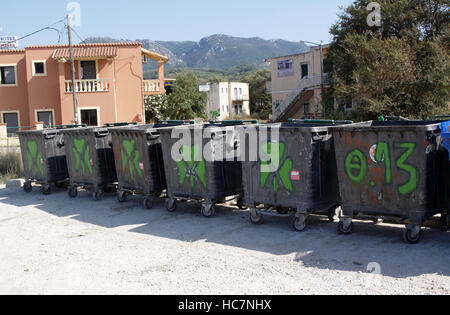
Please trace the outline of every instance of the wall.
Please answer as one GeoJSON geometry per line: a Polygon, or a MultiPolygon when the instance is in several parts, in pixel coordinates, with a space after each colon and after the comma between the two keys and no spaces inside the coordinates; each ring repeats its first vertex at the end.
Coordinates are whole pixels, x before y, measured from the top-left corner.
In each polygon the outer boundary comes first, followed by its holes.
{"type": "Polygon", "coordinates": [[[56,125],[60,125],[63,123],[61,117],[60,94],[59,92],[60,88],[64,88],[64,86],[60,87],[59,76],[59,67],[57,62],[51,58],[51,57],[55,49],[45,48],[31,48],[26,50],[26,73],[28,81],[28,93],[29,115],[30,119],[29,124],[34,125],[37,120],[35,112],[37,110],[54,110],[54,121],[56,125]],[[46,67],[46,76],[33,76],[33,61],[45,61],[46,67]]]}
{"type": "MultiPolygon", "coordinates": [[[[118,57],[116,57],[114,69],[115,85],[117,96],[116,100],[117,112],[117,121],[122,122],[144,122],[144,115],[145,111],[144,106],[144,98],[142,89],[143,83],[143,72],[141,46],[137,46],[133,47],[120,47],[118,57]]],[[[164,86],[164,80],[162,84],[164,86]]]]}
{"type": "MultiPolygon", "coordinates": [[[[16,64],[17,66],[16,70],[17,78],[17,86],[3,87],[5,86],[0,87],[0,111],[19,111],[19,124],[23,126],[30,125],[28,106],[28,98],[27,81],[26,68],[25,51],[17,50],[19,51],[0,51],[0,64],[16,64]]],[[[0,122],[2,121],[2,117],[0,117],[0,122]]]]}

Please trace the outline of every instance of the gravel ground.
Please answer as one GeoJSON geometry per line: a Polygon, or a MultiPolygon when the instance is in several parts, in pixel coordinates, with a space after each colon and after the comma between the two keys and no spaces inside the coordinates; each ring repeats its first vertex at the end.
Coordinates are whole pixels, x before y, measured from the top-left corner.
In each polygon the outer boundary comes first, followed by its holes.
{"type": "MultiPolygon", "coordinates": [[[[30,195],[17,190],[0,189],[0,294],[266,294],[450,294],[450,234],[432,228],[425,231],[422,243],[414,246],[402,242],[402,226],[356,222],[355,233],[349,236],[339,236],[336,232],[336,225],[328,223],[327,218],[311,217],[307,232],[301,233],[291,231],[289,219],[283,218],[268,218],[263,226],[255,226],[249,223],[248,214],[231,207],[218,209],[216,217],[211,219],[202,218],[196,204],[182,204],[177,213],[167,213],[161,200],[152,211],[143,210],[141,199],[136,197],[124,204],[119,204],[113,195],[107,195],[102,202],[93,202],[88,193],[80,193],[79,198],[71,201],[63,190],[44,197],[37,188],[30,195]]],[[[437,225],[437,218],[429,224],[437,225]]]]}

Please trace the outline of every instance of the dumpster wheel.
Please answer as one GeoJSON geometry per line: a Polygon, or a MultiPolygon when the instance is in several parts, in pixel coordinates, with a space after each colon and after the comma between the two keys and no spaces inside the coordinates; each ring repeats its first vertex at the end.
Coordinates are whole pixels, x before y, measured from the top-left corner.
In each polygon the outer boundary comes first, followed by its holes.
{"type": "Polygon", "coordinates": [[[23,186],[23,190],[27,193],[33,192],[32,191],[33,187],[31,181],[27,181],[23,186]]]}
{"type": "Polygon", "coordinates": [[[153,208],[154,198],[151,196],[147,196],[149,197],[144,198],[144,208],[148,210],[151,210],[153,208]]]}
{"type": "Polygon", "coordinates": [[[292,223],[295,230],[299,232],[303,232],[306,228],[307,226],[306,222],[308,217],[309,216],[303,214],[297,215],[296,216],[293,220],[293,223],[292,223]]]}
{"type": "Polygon", "coordinates": [[[78,194],[78,190],[76,186],[70,186],[68,190],[68,194],[70,198],[76,198],[78,194]]]}
{"type": "Polygon", "coordinates": [[[117,195],[118,200],[121,204],[122,203],[126,202],[129,195],[129,193],[125,191],[121,190],[118,190],[117,195]]]}
{"type": "Polygon", "coordinates": [[[213,204],[208,203],[204,203],[203,202],[201,211],[203,216],[207,218],[210,218],[214,216],[215,214],[215,208],[213,204]]]}
{"type": "Polygon", "coordinates": [[[247,205],[246,205],[243,197],[241,196],[240,196],[237,201],[237,205],[240,210],[244,210],[248,209],[247,205]]]}
{"type": "Polygon", "coordinates": [[[414,228],[408,227],[404,230],[404,232],[403,236],[405,242],[413,245],[419,243],[422,237],[422,233],[420,227],[420,226],[416,227],[412,227],[414,228]]]}
{"type": "Polygon", "coordinates": [[[92,193],[92,197],[94,201],[98,201],[102,200],[103,196],[104,193],[102,189],[97,190],[99,191],[95,191],[92,193]]]}
{"type": "Polygon", "coordinates": [[[262,224],[264,220],[264,218],[262,214],[256,209],[254,209],[252,208],[250,212],[250,219],[253,224],[258,225],[262,224]]]}
{"type": "Polygon", "coordinates": [[[50,195],[51,193],[51,186],[47,184],[48,185],[44,185],[42,188],[42,193],[45,195],[50,195]]]}
{"type": "Polygon", "coordinates": [[[338,224],[338,230],[339,234],[341,234],[348,235],[352,233],[354,228],[354,225],[352,221],[348,222],[346,222],[341,220],[338,224]]]}
{"type": "Polygon", "coordinates": [[[169,199],[166,199],[166,208],[168,212],[175,212],[177,208],[177,203],[176,199],[171,198],[167,198],[169,199]]]}

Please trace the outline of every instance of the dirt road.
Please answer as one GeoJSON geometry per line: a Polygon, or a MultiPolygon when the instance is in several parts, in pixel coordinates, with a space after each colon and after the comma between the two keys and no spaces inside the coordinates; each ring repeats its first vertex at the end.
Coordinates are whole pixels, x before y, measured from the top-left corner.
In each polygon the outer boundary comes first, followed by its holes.
{"type": "Polygon", "coordinates": [[[262,227],[249,224],[248,213],[239,211],[235,208],[219,208],[215,218],[207,219],[201,216],[196,205],[184,204],[173,214],[167,212],[162,201],[155,204],[152,211],[143,210],[140,197],[119,205],[114,195],[107,195],[102,202],[93,202],[88,193],[81,193],[77,199],[69,199],[63,190],[44,197],[38,189],[29,194],[16,190],[0,189],[0,294],[266,294],[450,294],[450,233],[443,233],[438,230],[426,230],[421,244],[413,246],[404,244],[401,237],[403,227],[385,224],[377,226],[370,223],[356,222],[355,233],[349,236],[337,236],[335,224],[329,224],[326,218],[312,217],[306,233],[293,232],[287,219],[279,218],[268,218],[262,227]]]}

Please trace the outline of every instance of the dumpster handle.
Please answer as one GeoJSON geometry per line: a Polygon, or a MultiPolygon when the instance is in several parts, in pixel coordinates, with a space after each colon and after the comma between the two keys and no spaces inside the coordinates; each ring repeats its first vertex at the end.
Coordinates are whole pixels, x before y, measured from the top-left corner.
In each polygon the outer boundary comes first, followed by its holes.
{"type": "Polygon", "coordinates": [[[105,131],[97,131],[96,134],[97,137],[104,137],[108,135],[109,133],[109,131],[107,130],[103,130],[105,131]]]}
{"type": "Polygon", "coordinates": [[[159,138],[160,137],[160,133],[158,132],[150,131],[147,135],[147,140],[155,140],[159,138]]]}
{"type": "Polygon", "coordinates": [[[46,139],[52,139],[56,137],[57,136],[57,132],[53,133],[47,133],[45,136],[46,139]]]}

